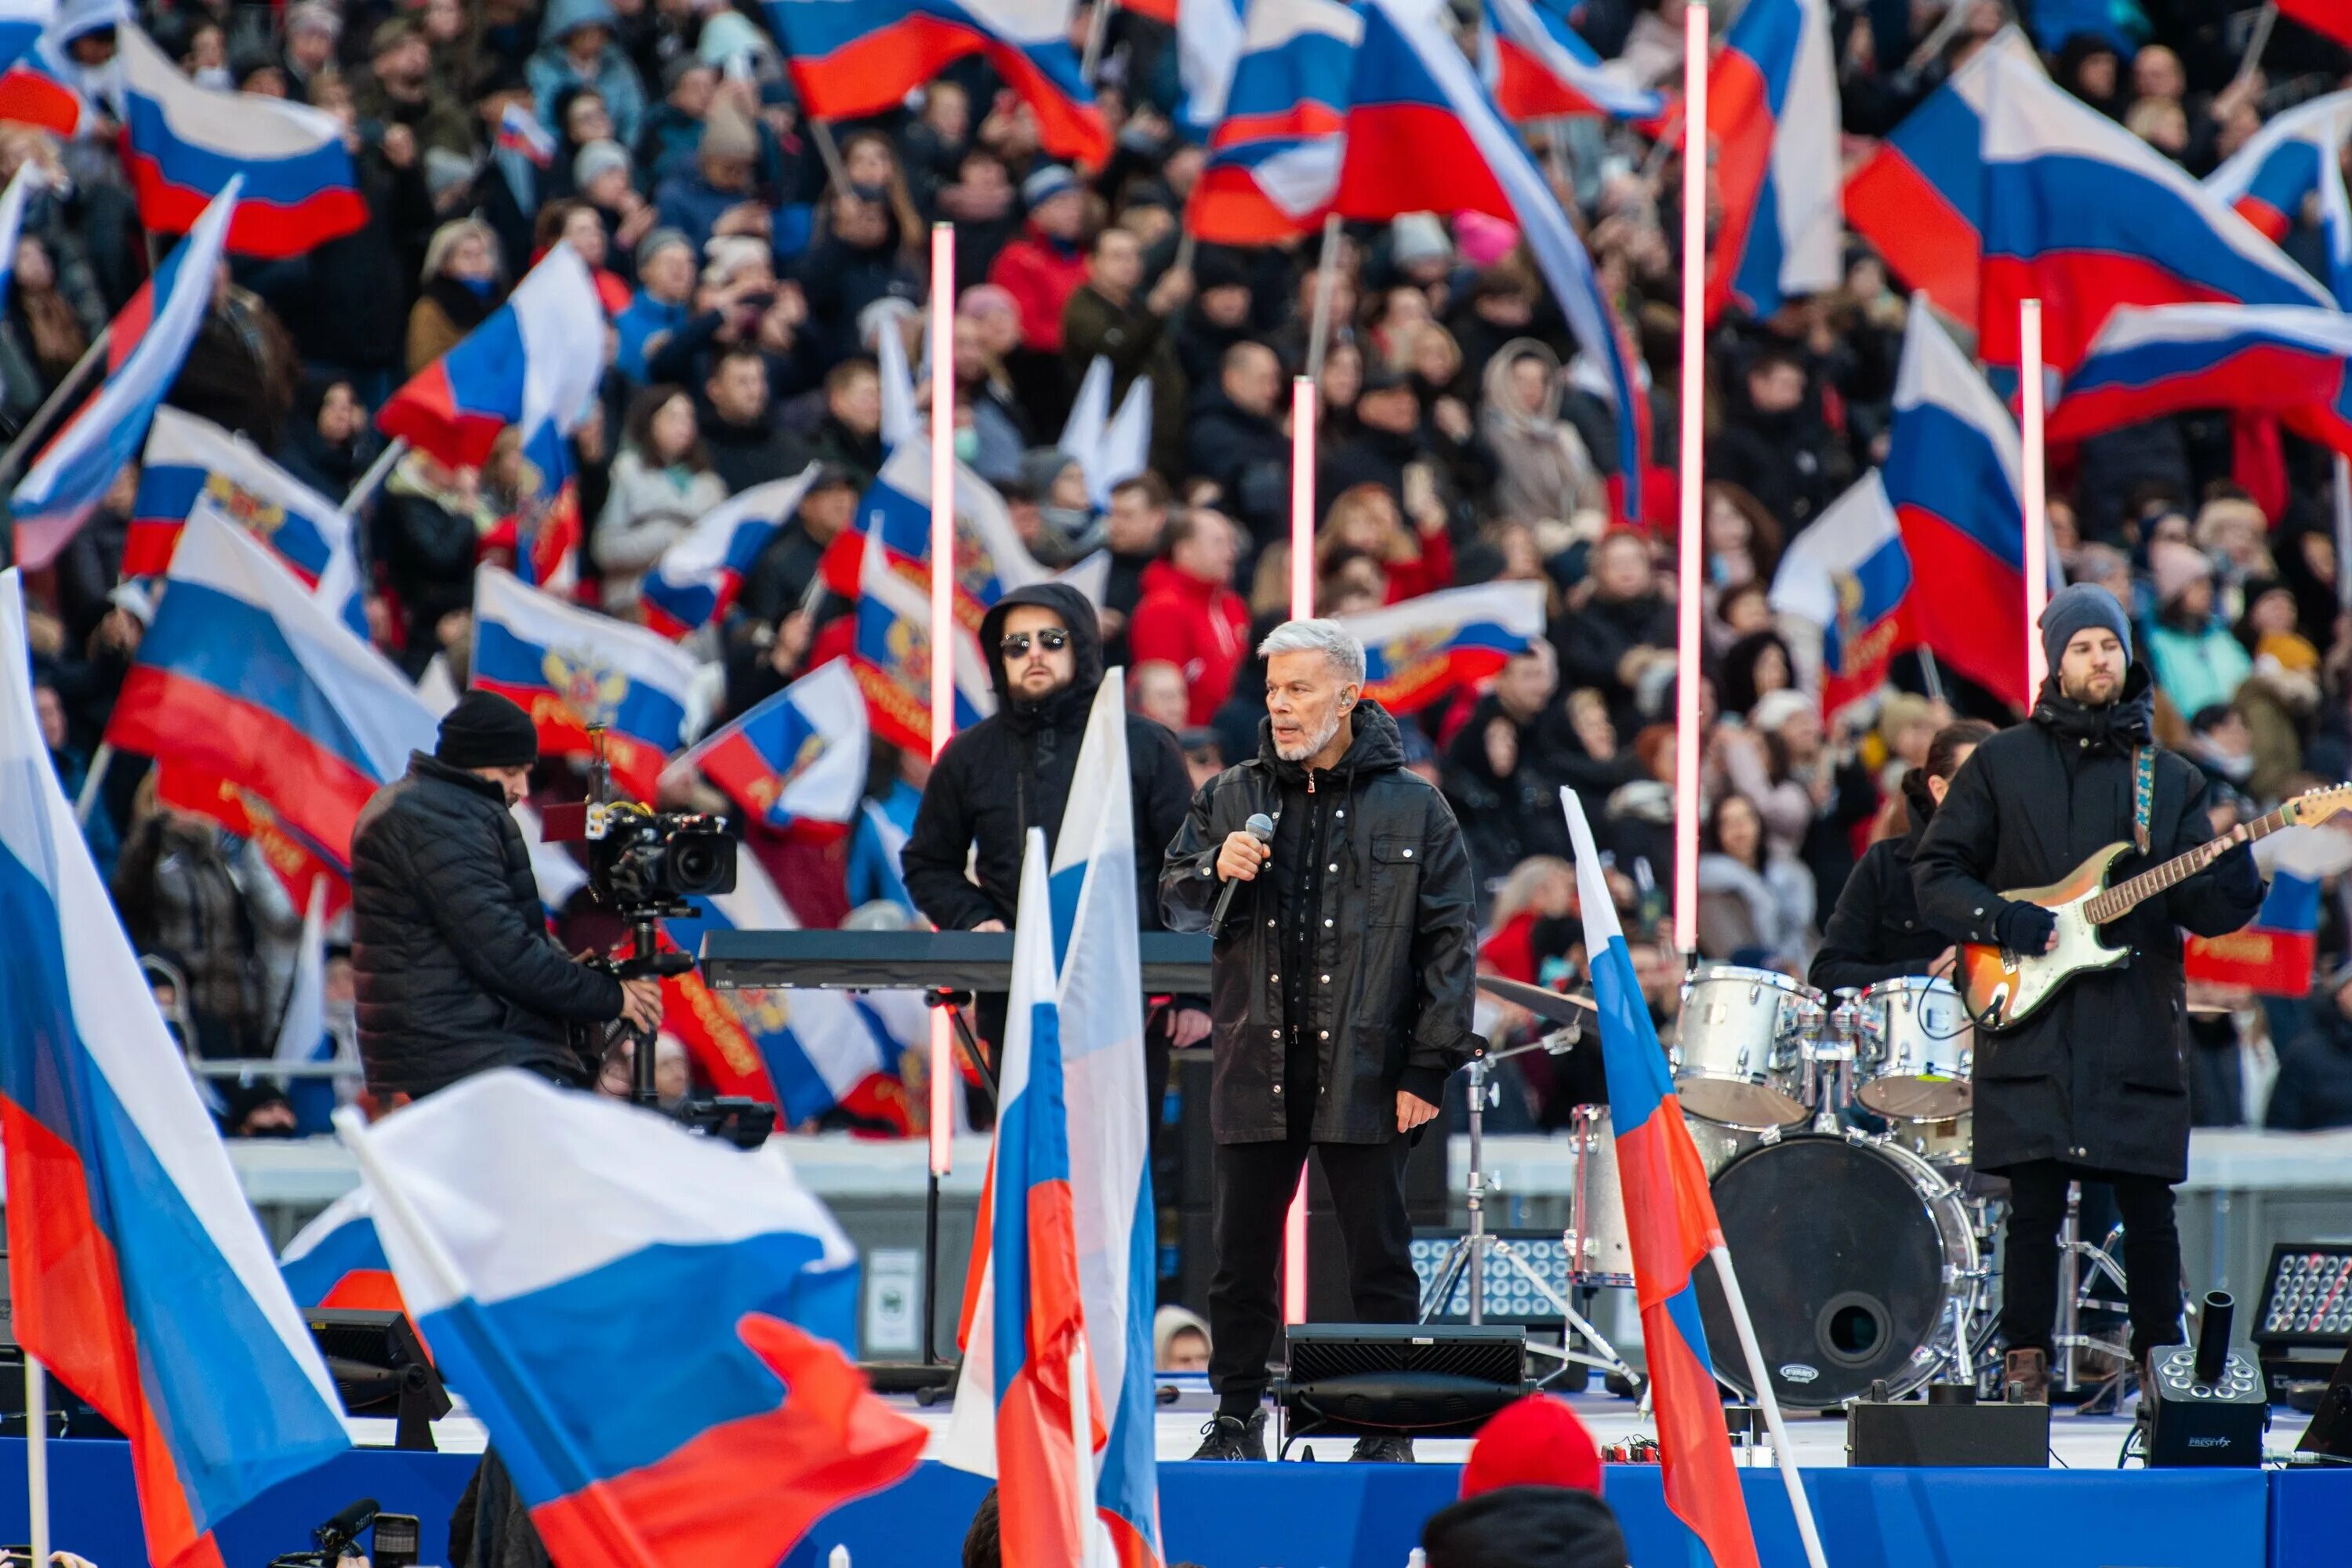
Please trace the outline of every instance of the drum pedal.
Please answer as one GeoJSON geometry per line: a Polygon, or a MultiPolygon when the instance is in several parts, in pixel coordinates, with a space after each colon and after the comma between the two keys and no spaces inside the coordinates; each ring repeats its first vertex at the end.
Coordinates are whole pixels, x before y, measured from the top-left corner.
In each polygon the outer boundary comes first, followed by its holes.
{"type": "Polygon", "coordinates": [[[2045,1404],[1979,1404],[1972,1384],[1932,1384],[1927,1400],[1887,1400],[1883,1379],[1873,1386],[1872,1394],[1847,1406],[1847,1458],[1852,1467],[1994,1467],[2045,1468],[2048,1465],[2050,1406],[2045,1404]]]}

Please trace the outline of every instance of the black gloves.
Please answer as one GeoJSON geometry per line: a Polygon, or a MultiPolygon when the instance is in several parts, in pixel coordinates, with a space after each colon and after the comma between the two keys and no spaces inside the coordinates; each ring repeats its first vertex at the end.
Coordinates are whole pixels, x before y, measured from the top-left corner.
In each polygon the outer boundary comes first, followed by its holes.
{"type": "Polygon", "coordinates": [[[2006,904],[1995,920],[1994,930],[2001,948],[2015,953],[2037,955],[2043,953],[2056,928],[2055,914],[2043,907],[2028,902],[2012,901],[2006,904]]]}

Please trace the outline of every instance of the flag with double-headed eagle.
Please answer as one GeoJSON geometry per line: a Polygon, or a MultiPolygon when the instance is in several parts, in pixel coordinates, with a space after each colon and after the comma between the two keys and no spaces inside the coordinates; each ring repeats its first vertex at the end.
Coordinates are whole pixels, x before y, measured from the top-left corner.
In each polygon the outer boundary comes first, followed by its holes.
{"type": "Polygon", "coordinates": [[[483,567],[477,575],[470,685],[512,699],[532,716],[542,755],[585,757],[593,755],[592,730],[604,731],[615,786],[627,796],[647,802],[654,800],[662,767],[698,718],[694,661],[667,639],[651,631],[571,605],[495,567],[483,567]]]}
{"type": "Polygon", "coordinates": [[[1425,595],[1378,611],[1339,618],[1342,625],[1363,643],[1366,654],[1366,694],[1394,714],[1413,711],[1435,702],[1450,691],[1489,677],[1545,633],[1546,586],[1538,582],[1506,580],[1425,595]]]}
{"type": "MultiPolygon", "coordinates": [[[[929,681],[933,650],[930,633],[928,566],[892,552],[877,532],[865,538],[850,665],[866,700],[873,735],[926,756],[930,754],[929,681]]],[[[961,730],[993,711],[993,689],[974,626],[964,625],[960,611],[952,631],[955,692],[954,728],[961,730]]]]}
{"type": "Polygon", "coordinates": [[[677,761],[679,767],[691,765],[754,819],[782,829],[802,821],[846,824],[856,816],[866,786],[869,751],[866,712],[859,685],[848,661],[834,658],[698,742],[677,761]]]}
{"type": "Polygon", "coordinates": [[[181,755],[157,757],[152,774],[160,805],[213,819],[255,847],[292,902],[306,901],[310,886],[325,887],[325,917],[332,921],[350,904],[349,870],[346,854],[331,851],[285,818],[261,792],[181,755]]]}

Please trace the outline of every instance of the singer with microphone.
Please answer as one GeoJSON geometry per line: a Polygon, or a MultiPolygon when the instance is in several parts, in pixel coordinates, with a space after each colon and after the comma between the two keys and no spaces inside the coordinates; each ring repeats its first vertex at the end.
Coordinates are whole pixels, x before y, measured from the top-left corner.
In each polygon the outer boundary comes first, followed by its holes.
{"type": "MultiPolygon", "coordinates": [[[[1353,1312],[1362,1322],[1411,1323],[1419,1305],[1402,1175],[1419,1129],[1436,1115],[1445,1079],[1484,1044],[1471,1030],[1476,953],[1473,877],[1459,826],[1440,793],[1407,770],[1397,721],[1363,696],[1363,646],[1334,620],[1286,622],[1265,638],[1267,710],[1257,754],[1202,786],[1167,853],[1160,879],[1160,907],[1172,931],[1213,931],[1212,998],[1214,1273],[1210,1286],[1211,1379],[1220,1403],[1196,1458],[1263,1458],[1269,1353],[1280,1321],[1276,1289],[1286,1210],[1311,1148],[1323,1168],[1346,1247],[1353,1312]]],[[[1411,1460],[1409,1439],[1363,1438],[1357,1459],[1411,1460]]]]}

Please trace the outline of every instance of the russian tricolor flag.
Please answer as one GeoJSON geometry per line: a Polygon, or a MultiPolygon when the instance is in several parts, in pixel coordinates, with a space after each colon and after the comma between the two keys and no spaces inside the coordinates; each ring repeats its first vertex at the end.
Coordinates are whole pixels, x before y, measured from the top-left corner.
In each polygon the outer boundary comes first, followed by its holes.
{"type": "Polygon", "coordinates": [[[1545,633],[1546,589],[1539,582],[1493,582],[1424,595],[1380,610],[1341,618],[1341,622],[1364,646],[1368,664],[1363,693],[1394,714],[1416,711],[1457,689],[1488,678],[1545,633]]]}
{"type": "Polygon", "coordinates": [[[91,128],[98,116],[76,84],[76,73],[59,59],[54,33],[42,36],[0,76],[0,121],[37,126],[64,138],[75,138],[91,128]]]}
{"type": "Polygon", "coordinates": [[[1829,715],[1874,694],[1884,683],[1892,656],[1906,645],[1901,614],[1914,580],[1899,522],[1879,473],[1873,469],[1843,495],[1791,542],[1776,572],[1769,595],[1774,612],[1800,616],[1822,629],[1822,710],[1829,715]]]}
{"type": "Polygon", "coordinates": [[[521,103],[509,101],[502,110],[495,136],[495,146],[500,150],[517,153],[542,170],[552,166],[557,151],[557,143],[541,124],[530,109],[521,103]]]}
{"type": "Polygon", "coordinates": [[[1852,226],[1868,239],[1899,278],[1972,331],[1977,324],[1982,259],[1985,168],[1980,148],[1991,58],[2005,55],[2038,73],[2040,63],[2020,28],[2006,26],[1914,110],[1848,176],[1844,189],[1845,215],[1852,226]]]}
{"type": "Polygon", "coordinates": [[[1174,19],[1181,97],[1177,113],[1178,125],[1192,141],[1205,142],[1225,111],[1226,100],[1244,46],[1246,0],[1179,0],[1174,19]]]}
{"type": "Polygon", "coordinates": [[[352,826],[376,789],[403,774],[412,751],[433,749],[436,720],[401,673],[336,619],[257,541],[206,503],[200,503],[179,544],[154,620],[143,637],[105,733],[108,743],[254,792],[299,834],[347,867],[352,826]]]}
{"type": "Polygon", "coordinates": [[[5,298],[13,278],[16,249],[22,232],[25,210],[31,193],[47,187],[47,180],[39,163],[28,159],[9,181],[5,191],[0,191],[0,298],[5,298]]]}
{"type": "Polygon", "coordinates": [[[848,661],[834,659],[817,668],[697,743],[673,765],[695,767],[754,819],[779,829],[803,820],[845,825],[855,817],[866,787],[869,748],[865,701],[848,661]]]}
{"type": "MultiPolygon", "coordinates": [[[[888,550],[877,533],[866,535],[856,612],[851,664],[866,703],[873,734],[887,742],[926,756],[930,755],[929,665],[934,654],[930,634],[929,567],[888,550]]],[[[994,688],[974,629],[961,623],[952,629],[955,697],[954,730],[964,730],[994,710],[994,688]]]]}
{"type": "Polygon", "coordinates": [[[633,799],[652,802],[667,755],[677,746],[700,704],[693,693],[698,665],[672,643],[656,633],[564,603],[492,566],[477,571],[471,686],[509,697],[532,715],[545,756],[592,756],[591,726],[604,726],[614,784],[633,799]]]}
{"type": "Polygon", "coordinates": [[[1774,315],[1786,298],[1832,289],[1842,275],[1841,166],[1839,153],[1839,98],[1824,0],[1749,0],[1730,29],[1709,69],[1707,115],[1723,214],[1714,242],[1707,291],[1708,320],[1733,300],[1759,318],[1774,315]]]}
{"type": "Polygon", "coordinates": [[[189,79],[137,26],[127,23],[117,29],[126,164],[144,226],[162,234],[186,230],[233,179],[242,179],[241,201],[226,243],[234,254],[270,258],[294,258],[363,226],[369,217],[339,121],[325,111],[278,99],[205,89],[189,79]]]}
{"type": "Polygon", "coordinates": [[[949,63],[977,51],[1032,108],[1044,146],[1051,155],[1097,167],[1110,155],[1110,139],[1070,40],[1070,0],[764,0],[763,10],[785,48],[792,78],[808,114],[826,120],[855,119],[898,109],[908,93],[935,78],[949,63]]]}
{"type": "Polygon", "coordinates": [[[167,1033],[54,773],[33,707],[18,574],[0,576],[0,923],[10,934],[10,958],[0,976],[0,1139],[5,1150],[7,1250],[15,1340],[129,1438],[134,1483],[150,1559],[164,1568],[219,1568],[223,1559],[211,1533],[223,1519],[269,1488],[319,1466],[350,1446],[330,1375],[276,1268],[179,1048],[167,1033]]]}
{"type": "Polygon", "coordinates": [[[55,0],[0,0],[0,73],[13,68],[17,61],[31,53],[55,18],[55,0]]]}
{"type": "Polygon", "coordinates": [[[400,388],[377,415],[377,426],[387,435],[405,439],[450,467],[480,467],[500,432],[509,426],[520,426],[525,451],[545,468],[541,437],[549,428],[566,436],[583,419],[594,399],[604,363],[603,313],[593,279],[575,250],[560,242],[536,265],[503,304],[460,342],[400,388]]]}
{"type": "Polygon", "coordinates": [[[1979,354],[1988,364],[2013,366],[2019,363],[2019,301],[2029,297],[2042,300],[2044,363],[2063,373],[2077,364],[2112,310],[2123,307],[2201,302],[2329,306],[2328,294],[2251,225],[2144,142],[2012,59],[2001,56],[1991,62],[1985,121],[1986,206],[1979,354]]]}
{"type": "Polygon", "coordinates": [[[2305,203],[2320,186],[2324,163],[2339,160],[2352,108],[2352,91],[2341,91],[2313,100],[2273,118],[2204,181],[2206,190],[2229,205],[2273,242],[2282,241],[2302,218],[2305,203]]]}
{"type": "Polygon", "coordinates": [[[1603,117],[1633,121],[1654,119],[1664,111],[1663,95],[1634,86],[1603,62],[1564,17],[1538,0],[1484,0],[1484,24],[1479,36],[1480,75],[1502,112],[1514,122],[1554,117],[1603,117]]]}
{"type": "Polygon", "coordinates": [[[278,1260],[279,1270],[295,1302],[304,1309],[406,1311],[374,1226],[372,1195],[365,1186],[354,1188],[316,1216],[289,1242],[278,1260]]]}
{"type": "Polygon", "coordinates": [[[1188,204],[1185,226],[1204,242],[1260,245],[1306,232],[1320,221],[1336,188],[1344,151],[1355,53],[1364,35],[1359,8],[1337,0],[1250,0],[1221,119],[1210,138],[1207,160],[1188,204]]]}
{"type": "Polygon", "coordinates": [[[2298,22],[2315,32],[2347,45],[2352,45],[2352,9],[2347,9],[2343,0],[2277,0],[2276,9],[2280,15],[2298,22]]]}
{"type": "Polygon", "coordinates": [[[691,1132],[655,1111],[558,1088],[516,1069],[473,1077],[368,1128],[348,1111],[338,1121],[373,1193],[377,1230],[404,1296],[442,1373],[484,1424],[552,1558],[569,1568],[643,1568],[656,1563],[712,1568],[773,1568],[822,1516],[845,1500],[889,1487],[915,1466],[926,1441],[925,1429],[883,1405],[836,1346],[853,1342],[859,1279],[855,1249],[830,1215],[795,1179],[778,1140],[750,1152],[691,1132]],[[589,1365],[627,1369],[622,1376],[583,1376],[589,1365]]]}
{"type": "Polygon", "coordinates": [[[2352,456],[2352,315],[2298,307],[2252,308],[2228,305],[2187,305],[2114,311],[2065,385],[2045,425],[2050,440],[2067,440],[2191,409],[2226,408],[2273,413],[2305,437],[2352,456]]]}
{"type": "Polygon", "coordinates": [[[647,625],[667,636],[682,638],[698,627],[725,616],[744,578],[775,532],[790,521],[821,470],[814,463],[795,478],[751,487],[698,520],[690,531],[667,550],[643,581],[641,593],[647,625]]]}
{"type": "Polygon", "coordinates": [[[214,819],[237,837],[253,843],[291,901],[306,900],[312,886],[323,886],[326,891],[325,915],[332,919],[350,904],[348,852],[331,852],[289,823],[257,791],[173,754],[154,758],[153,776],[158,803],[214,819]]]}
{"type": "MultiPolygon", "coordinates": [[[[115,364],[98,394],[76,414],[39,455],[9,498],[17,561],[29,569],[46,568],[87,519],[122,468],[136,456],[153,414],[176,377],[211,308],[215,275],[241,186],[234,176],[187,236],[165,258],[144,297],[163,301],[136,335],[135,346],[115,364]]],[[[135,298],[125,317],[140,308],[135,298]]]]}
{"type": "MultiPolygon", "coordinates": [[[[828,587],[848,598],[859,594],[867,540],[877,540],[895,556],[920,566],[929,559],[931,495],[929,446],[927,437],[917,434],[893,447],[877,478],[863,495],[851,525],[829,546],[823,566],[828,587]]],[[[1010,590],[1048,581],[1052,576],[1024,546],[1001,494],[960,460],[954,466],[956,614],[975,634],[984,611],[1010,590]]]]}
{"type": "Polygon", "coordinates": [[[1667,1509],[1687,1532],[1688,1562],[1715,1568],[1756,1568],[1759,1559],[1722,1415],[1700,1310],[1694,1271],[1710,1258],[1729,1268],[1705,1170],[1685,1124],[1613,904],[1590,826],[1572,789],[1560,795],[1570,829],[1616,1153],[1653,1396],[1667,1509]]]}

